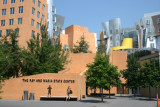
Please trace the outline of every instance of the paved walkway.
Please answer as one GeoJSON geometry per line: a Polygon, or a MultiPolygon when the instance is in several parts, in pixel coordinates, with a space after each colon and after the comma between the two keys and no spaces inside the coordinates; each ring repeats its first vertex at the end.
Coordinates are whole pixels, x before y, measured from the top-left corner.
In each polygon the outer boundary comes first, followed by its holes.
{"type": "Polygon", "coordinates": [[[88,97],[80,101],[72,101],[68,102],[62,101],[12,101],[0,100],[0,107],[156,107],[156,99],[153,99],[149,100],[148,98],[140,97],[133,97],[125,96],[121,96],[113,97],[112,95],[111,99],[106,98],[104,99],[104,103],[102,103],[100,98],[98,98],[88,97]]]}

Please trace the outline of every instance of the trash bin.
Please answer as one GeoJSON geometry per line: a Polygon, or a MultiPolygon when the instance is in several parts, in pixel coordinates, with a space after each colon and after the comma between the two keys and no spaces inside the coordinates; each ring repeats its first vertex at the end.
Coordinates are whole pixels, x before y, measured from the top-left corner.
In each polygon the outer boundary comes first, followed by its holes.
{"type": "Polygon", "coordinates": [[[30,93],[30,100],[34,100],[34,93],[30,93]]]}
{"type": "Polygon", "coordinates": [[[24,92],[24,100],[28,100],[28,91],[26,89],[24,92]]]}

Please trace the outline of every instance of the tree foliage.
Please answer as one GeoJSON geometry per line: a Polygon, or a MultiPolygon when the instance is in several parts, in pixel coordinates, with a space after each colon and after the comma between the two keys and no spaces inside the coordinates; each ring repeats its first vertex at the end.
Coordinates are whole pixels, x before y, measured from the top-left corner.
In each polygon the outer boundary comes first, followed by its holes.
{"type": "Polygon", "coordinates": [[[67,61],[68,53],[67,53],[63,50],[61,45],[59,41],[57,44],[53,45],[52,41],[49,37],[48,39],[47,29],[46,25],[42,25],[41,28],[41,36],[40,38],[38,34],[36,38],[35,36],[27,42],[28,46],[28,49],[23,51],[23,65],[24,65],[22,69],[22,73],[25,75],[30,75],[42,73],[57,73],[59,71],[64,69],[64,65],[69,61],[67,61]]]}
{"type": "Polygon", "coordinates": [[[23,49],[19,48],[17,39],[18,38],[17,34],[17,30],[10,30],[8,35],[4,36],[1,38],[0,43],[0,75],[1,79],[4,78],[14,77],[18,77],[20,73],[21,74],[26,75],[30,75],[42,73],[56,73],[59,71],[64,69],[64,66],[67,62],[68,64],[67,56],[68,58],[68,53],[63,50],[61,45],[60,42],[55,45],[53,45],[52,41],[49,37],[48,39],[47,29],[46,25],[41,25],[41,34],[36,36],[35,38],[35,36],[27,42],[28,46],[28,48],[27,49],[23,49]]]}
{"type": "Polygon", "coordinates": [[[143,82],[142,87],[149,87],[149,97],[151,97],[151,92],[150,87],[153,87],[160,88],[160,71],[158,67],[159,67],[159,64],[157,60],[151,60],[150,62],[146,62],[142,68],[141,69],[142,78],[141,76],[142,79],[141,80],[142,84],[143,82]]]}
{"type": "Polygon", "coordinates": [[[79,41],[75,42],[79,45],[75,45],[74,43],[74,46],[72,50],[70,50],[74,53],[81,53],[79,52],[87,53],[91,51],[88,51],[89,46],[87,42],[86,42],[84,37],[82,36],[80,39],[80,43],[79,41]]]}
{"type": "Polygon", "coordinates": [[[14,32],[14,30],[10,30],[8,35],[7,35],[3,38],[2,39],[0,42],[0,76],[2,76],[2,78],[8,78],[13,76],[14,77],[18,77],[19,72],[22,65],[21,56],[22,56],[21,54],[21,50],[17,44],[17,40],[18,36],[17,37],[17,33],[16,29],[14,32]]]}
{"type": "Polygon", "coordinates": [[[151,53],[151,51],[145,50],[140,50],[142,51],[138,51],[129,55],[128,54],[128,58],[132,57],[133,56],[137,58],[143,57],[144,56],[152,54],[151,53]]]}
{"type": "Polygon", "coordinates": [[[127,60],[127,69],[122,71],[121,72],[123,76],[123,78],[127,79],[126,80],[126,84],[127,88],[136,89],[137,87],[141,87],[141,81],[140,83],[141,79],[141,75],[140,68],[141,68],[138,58],[137,58],[132,55],[133,56],[130,56],[127,60]]]}
{"type": "Polygon", "coordinates": [[[126,85],[128,88],[135,89],[138,87],[149,87],[149,92],[150,90],[150,86],[155,87],[160,87],[160,80],[159,76],[160,78],[159,62],[156,60],[152,60],[148,62],[147,61],[144,65],[140,65],[139,58],[143,56],[151,54],[151,52],[149,51],[142,51],[138,52],[135,52],[137,53],[128,56],[127,63],[127,69],[120,72],[124,75],[123,76],[126,80],[126,85]]]}
{"type": "Polygon", "coordinates": [[[87,85],[94,89],[98,88],[102,90],[102,102],[103,100],[103,89],[109,90],[111,86],[117,86],[121,84],[121,80],[119,79],[120,77],[120,73],[117,72],[117,67],[110,64],[108,59],[107,57],[100,54],[97,54],[95,58],[95,61],[91,64],[89,64],[87,65],[88,69],[85,75],[86,75],[87,79],[86,84],[87,82],[87,85]]]}

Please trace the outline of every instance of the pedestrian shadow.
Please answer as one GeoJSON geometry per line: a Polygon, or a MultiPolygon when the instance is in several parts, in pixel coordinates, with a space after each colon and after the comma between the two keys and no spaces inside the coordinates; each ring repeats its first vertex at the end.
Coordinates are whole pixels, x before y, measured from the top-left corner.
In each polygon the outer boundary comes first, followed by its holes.
{"type": "Polygon", "coordinates": [[[158,101],[156,99],[150,98],[134,98],[134,100],[147,101],[158,101]]]}
{"type": "Polygon", "coordinates": [[[112,97],[108,98],[110,97],[106,97],[103,99],[118,99],[116,97],[112,97]]]}
{"type": "Polygon", "coordinates": [[[107,101],[103,101],[103,102],[100,100],[82,100],[79,102],[86,103],[110,103],[107,101]]]}

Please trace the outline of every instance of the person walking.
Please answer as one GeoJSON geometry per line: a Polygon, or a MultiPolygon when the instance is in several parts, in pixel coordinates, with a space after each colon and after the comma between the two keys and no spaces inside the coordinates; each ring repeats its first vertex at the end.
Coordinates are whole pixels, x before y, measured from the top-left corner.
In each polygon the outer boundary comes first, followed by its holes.
{"type": "Polygon", "coordinates": [[[71,89],[69,85],[67,89],[67,94],[66,101],[69,101],[70,99],[71,89]]]}
{"type": "Polygon", "coordinates": [[[50,95],[51,98],[51,88],[52,90],[51,85],[49,85],[48,89],[47,87],[48,91],[48,97],[50,95]]]}

